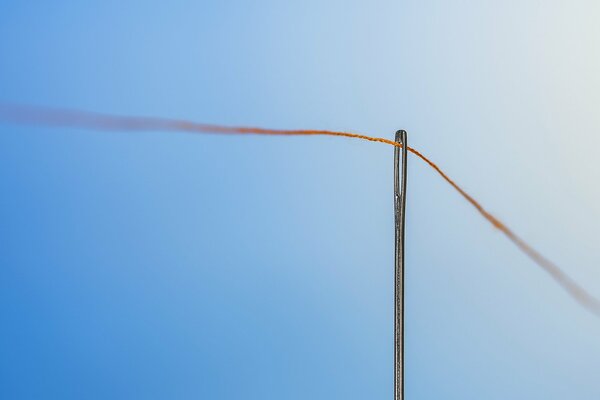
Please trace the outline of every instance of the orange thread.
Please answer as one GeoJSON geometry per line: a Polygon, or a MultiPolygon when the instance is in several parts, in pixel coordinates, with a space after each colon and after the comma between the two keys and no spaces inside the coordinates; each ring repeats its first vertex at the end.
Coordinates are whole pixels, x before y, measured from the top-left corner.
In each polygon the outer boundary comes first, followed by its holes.
{"type": "MultiPolygon", "coordinates": [[[[195,123],[188,121],[161,118],[122,116],[103,114],[83,111],[9,105],[0,105],[0,118],[6,121],[21,123],[105,130],[151,131],[166,130],[188,132],[205,133],[246,134],[275,135],[296,135],[300,136],[315,135],[322,135],[344,137],[382,143],[393,146],[402,147],[399,143],[388,139],[346,132],[322,130],[282,130],[251,127],[236,127],[195,123]]],[[[512,243],[553,278],[558,284],[580,304],[600,317],[600,301],[594,297],[578,284],[556,265],[519,237],[502,222],[491,214],[477,201],[456,183],[439,167],[420,152],[409,146],[407,150],[419,158],[431,167],[467,201],[489,222],[497,229],[501,231],[512,243]]]]}

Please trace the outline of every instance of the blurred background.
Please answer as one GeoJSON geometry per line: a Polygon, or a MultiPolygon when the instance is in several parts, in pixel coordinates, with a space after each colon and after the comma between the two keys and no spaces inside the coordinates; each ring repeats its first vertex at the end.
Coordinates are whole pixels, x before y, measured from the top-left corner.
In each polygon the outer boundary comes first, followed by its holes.
{"type": "MultiPolygon", "coordinates": [[[[18,399],[392,399],[393,236],[392,147],[331,137],[256,137],[151,133],[98,132],[1,124],[0,133],[0,398],[18,399]]],[[[0,1],[0,101],[92,110],[111,113],[173,117],[218,124],[344,130],[392,138],[396,129],[407,129],[410,144],[428,155],[496,215],[595,294],[600,297],[600,185],[599,137],[600,121],[600,5],[594,1],[268,1],[0,1]]],[[[600,399],[600,320],[579,306],[420,160],[410,157],[407,228],[407,399],[600,399]]]]}

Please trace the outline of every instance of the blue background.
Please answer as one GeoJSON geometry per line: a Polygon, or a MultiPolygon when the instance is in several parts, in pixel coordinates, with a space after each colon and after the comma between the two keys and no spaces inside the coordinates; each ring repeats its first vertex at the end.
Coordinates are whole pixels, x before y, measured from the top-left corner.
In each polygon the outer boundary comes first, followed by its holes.
{"type": "MultiPolygon", "coordinates": [[[[92,132],[72,129],[26,127],[0,124],[0,399],[390,399],[392,395],[392,300],[393,256],[392,149],[385,145],[328,137],[252,137],[161,133],[92,132]]],[[[123,114],[162,116],[233,125],[348,130],[392,138],[396,128],[408,129],[410,144],[426,153],[495,214],[599,296],[600,164],[597,157],[600,95],[600,6],[595,1],[321,1],[53,1],[0,1],[0,101],[70,107],[123,114]]],[[[600,399],[600,320],[581,308],[424,164],[411,157],[407,217],[407,399],[600,399]]]]}

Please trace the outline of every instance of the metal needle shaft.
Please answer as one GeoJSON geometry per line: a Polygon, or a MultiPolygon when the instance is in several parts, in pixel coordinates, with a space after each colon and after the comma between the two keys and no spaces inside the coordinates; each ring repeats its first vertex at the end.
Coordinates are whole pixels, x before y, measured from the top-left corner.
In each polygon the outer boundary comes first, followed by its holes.
{"type": "Polygon", "coordinates": [[[394,149],[394,205],[395,227],[395,276],[394,299],[394,400],[404,400],[404,243],[406,192],[407,162],[407,133],[403,130],[396,131],[395,141],[401,144],[401,148],[397,146],[394,149]],[[400,151],[402,154],[400,158],[400,151]]]}

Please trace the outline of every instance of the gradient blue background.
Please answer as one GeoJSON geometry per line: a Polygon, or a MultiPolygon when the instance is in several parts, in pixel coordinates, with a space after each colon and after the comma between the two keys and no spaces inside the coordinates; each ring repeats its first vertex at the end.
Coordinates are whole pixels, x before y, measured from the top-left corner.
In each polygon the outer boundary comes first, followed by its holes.
{"type": "MultiPolygon", "coordinates": [[[[393,274],[392,149],[383,145],[336,138],[278,138],[152,133],[109,133],[0,125],[0,399],[392,399],[392,282],[393,274]]],[[[410,143],[435,160],[494,213],[596,294],[600,296],[600,201],[598,147],[600,88],[600,7],[596,1],[321,1],[0,1],[0,101],[70,107],[108,112],[185,118],[210,123],[347,130],[392,138],[396,128],[408,129],[410,143]]],[[[426,165],[411,157],[407,224],[407,399],[600,399],[600,321],[582,308],[486,222],[426,165]]]]}

